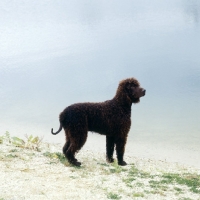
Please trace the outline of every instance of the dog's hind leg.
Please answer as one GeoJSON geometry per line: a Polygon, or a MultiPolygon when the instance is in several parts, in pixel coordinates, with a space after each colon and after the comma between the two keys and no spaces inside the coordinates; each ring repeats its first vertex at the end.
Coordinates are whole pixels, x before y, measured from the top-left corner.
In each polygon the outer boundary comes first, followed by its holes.
{"type": "Polygon", "coordinates": [[[114,148],[114,143],[115,145],[114,141],[114,137],[106,136],[106,158],[107,162],[111,163],[114,162],[113,156],[114,148]]]}
{"type": "Polygon", "coordinates": [[[66,157],[69,162],[70,163],[76,166],[80,166],[81,165],[80,161],[79,163],[75,157],[75,155],[76,151],[72,145],[70,145],[70,146],[65,154],[66,157]]]}
{"type": "Polygon", "coordinates": [[[63,147],[63,154],[67,154],[66,153],[70,145],[70,141],[68,139],[63,147]]]}
{"type": "Polygon", "coordinates": [[[75,153],[77,153],[82,147],[85,143],[87,138],[87,130],[83,131],[83,129],[79,130],[74,131],[76,130],[72,130],[69,133],[69,142],[70,140],[69,147],[67,143],[65,145],[63,148],[64,150],[68,147],[68,148],[65,154],[66,157],[70,163],[76,166],[80,166],[81,164],[81,162],[77,162],[79,161],[75,158],[75,153]]]}
{"type": "MultiPolygon", "coordinates": [[[[67,153],[68,150],[70,146],[70,141],[66,141],[65,145],[63,147],[63,153],[68,160],[68,157],[70,157],[67,153]]],[[[77,161],[76,157],[75,159],[74,157],[75,161],[77,161]]]]}
{"type": "Polygon", "coordinates": [[[70,146],[70,142],[69,131],[66,129],[65,128],[66,141],[65,145],[63,147],[63,154],[64,154],[66,158],[68,158],[66,153],[67,153],[68,150],[70,146]]]}

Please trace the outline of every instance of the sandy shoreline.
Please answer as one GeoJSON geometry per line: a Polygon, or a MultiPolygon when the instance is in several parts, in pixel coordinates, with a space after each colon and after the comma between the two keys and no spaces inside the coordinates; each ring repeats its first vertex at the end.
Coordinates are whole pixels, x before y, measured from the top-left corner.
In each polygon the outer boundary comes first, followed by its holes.
{"type": "Polygon", "coordinates": [[[175,163],[171,163],[157,160],[144,159],[137,157],[126,156],[126,160],[130,165],[121,168],[116,163],[112,164],[106,163],[104,153],[99,153],[84,149],[78,153],[77,158],[82,162],[82,166],[78,168],[71,166],[66,161],[61,152],[62,145],[43,143],[41,142],[39,152],[38,149],[17,147],[9,143],[1,143],[0,148],[0,200],[28,199],[32,200],[45,199],[153,199],[191,199],[200,200],[200,169],[196,168],[188,167],[175,163]]]}

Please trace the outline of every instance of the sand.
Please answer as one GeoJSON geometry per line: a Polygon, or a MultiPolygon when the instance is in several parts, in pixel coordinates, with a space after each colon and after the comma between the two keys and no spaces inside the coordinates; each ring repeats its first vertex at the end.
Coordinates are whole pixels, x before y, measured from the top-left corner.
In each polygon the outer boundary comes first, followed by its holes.
{"type": "Polygon", "coordinates": [[[7,142],[3,142],[0,146],[0,200],[22,200],[69,199],[145,199],[189,199],[200,200],[200,169],[186,166],[175,163],[152,159],[147,159],[136,157],[126,156],[126,160],[129,164],[124,167],[118,166],[116,162],[112,164],[106,163],[105,157],[105,153],[95,152],[85,149],[81,150],[77,155],[78,160],[82,161],[82,166],[78,168],[72,166],[66,161],[61,152],[62,146],[59,144],[40,143],[39,148],[32,146],[17,147],[11,143],[7,142]]]}

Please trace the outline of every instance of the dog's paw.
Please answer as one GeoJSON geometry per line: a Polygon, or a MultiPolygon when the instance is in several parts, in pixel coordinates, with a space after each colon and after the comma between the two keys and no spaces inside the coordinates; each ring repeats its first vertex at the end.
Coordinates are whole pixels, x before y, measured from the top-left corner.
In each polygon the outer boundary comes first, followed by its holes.
{"type": "Polygon", "coordinates": [[[108,158],[106,159],[108,163],[113,163],[114,161],[114,159],[112,158],[108,158]]]}
{"type": "Polygon", "coordinates": [[[118,162],[118,165],[122,166],[126,166],[128,164],[124,161],[120,161],[122,162],[118,162]]]}
{"type": "Polygon", "coordinates": [[[77,167],[80,167],[81,166],[81,162],[78,162],[76,158],[74,161],[70,162],[71,164],[77,167]]]}

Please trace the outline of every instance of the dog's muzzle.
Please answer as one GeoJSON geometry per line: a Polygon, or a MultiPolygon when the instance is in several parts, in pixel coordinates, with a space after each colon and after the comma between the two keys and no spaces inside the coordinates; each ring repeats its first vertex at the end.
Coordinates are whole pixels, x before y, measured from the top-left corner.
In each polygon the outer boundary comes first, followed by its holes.
{"type": "Polygon", "coordinates": [[[146,90],[144,88],[142,91],[143,96],[145,96],[146,92],[146,90]]]}

